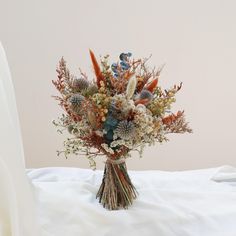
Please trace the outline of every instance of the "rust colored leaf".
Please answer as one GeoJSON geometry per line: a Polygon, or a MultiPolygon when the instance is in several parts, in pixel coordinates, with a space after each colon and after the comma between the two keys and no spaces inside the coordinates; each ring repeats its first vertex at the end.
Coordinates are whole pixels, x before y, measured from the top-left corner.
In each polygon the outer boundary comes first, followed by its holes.
{"type": "Polygon", "coordinates": [[[158,79],[154,79],[153,81],[149,83],[145,89],[150,90],[148,91],[153,92],[155,88],[156,88],[158,83],[158,79]]]}

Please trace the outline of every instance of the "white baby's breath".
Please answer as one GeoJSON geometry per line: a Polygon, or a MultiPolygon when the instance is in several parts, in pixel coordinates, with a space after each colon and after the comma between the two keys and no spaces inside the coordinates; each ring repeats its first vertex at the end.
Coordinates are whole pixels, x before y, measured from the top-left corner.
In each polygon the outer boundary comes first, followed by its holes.
{"type": "Polygon", "coordinates": [[[111,154],[114,154],[114,150],[109,147],[108,144],[104,143],[101,144],[101,145],[105,150],[107,152],[111,154]]]}

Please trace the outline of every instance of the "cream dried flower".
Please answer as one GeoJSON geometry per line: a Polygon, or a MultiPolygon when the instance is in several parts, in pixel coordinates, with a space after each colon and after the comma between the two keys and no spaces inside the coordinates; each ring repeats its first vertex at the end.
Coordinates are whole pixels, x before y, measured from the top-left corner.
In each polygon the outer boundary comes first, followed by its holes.
{"type": "Polygon", "coordinates": [[[128,100],[131,99],[134,94],[136,88],[137,82],[137,80],[135,76],[134,76],[130,78],[127,86],[126,92],[126,96],[128,100]]]}

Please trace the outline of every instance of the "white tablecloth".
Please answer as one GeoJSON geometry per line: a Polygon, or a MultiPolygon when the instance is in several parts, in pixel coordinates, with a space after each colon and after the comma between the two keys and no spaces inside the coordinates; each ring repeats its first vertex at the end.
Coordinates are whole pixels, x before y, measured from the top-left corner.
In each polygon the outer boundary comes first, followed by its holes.
{"type": "MultiPolygon", "coordinates": [[[[102,171],[96,171],[73,168],[48,168],[28,170],[28,176],[32,180],[35,187],[38,201],[38,213],[40,217],[40,225],[45,231],[44,235],[49,236],[76,236],[80,235],[89,236],[95,235],[104,236],[118,236],[122,235],[127,236],[200,236],[236,236],[236,182],[216,182],[212,180],[212,176],[222,175],[221,170],[225,170],[230,167],[220,167],[211,169],[176,172],[152,171],[129,171],[131,178],[139,193],[138,199],[134,203],[128,210],[110,211],[103,208],[95,197],[96,193],[101,182],[102,175],[102,171]]],[[[228,181],[233,176],[231,171],[228,181]]]]}

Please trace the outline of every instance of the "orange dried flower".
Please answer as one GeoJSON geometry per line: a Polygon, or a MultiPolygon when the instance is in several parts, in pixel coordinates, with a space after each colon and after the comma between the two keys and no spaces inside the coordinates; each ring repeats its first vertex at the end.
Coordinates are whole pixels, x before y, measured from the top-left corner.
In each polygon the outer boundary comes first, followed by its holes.
{"type": "Polygon", "coordinates": [[[162,119],[163,124],[168,125],[172,124],[173,123],[183,115],[184,111],[178,111],[177,114],[172,114],[162,119]]]}

